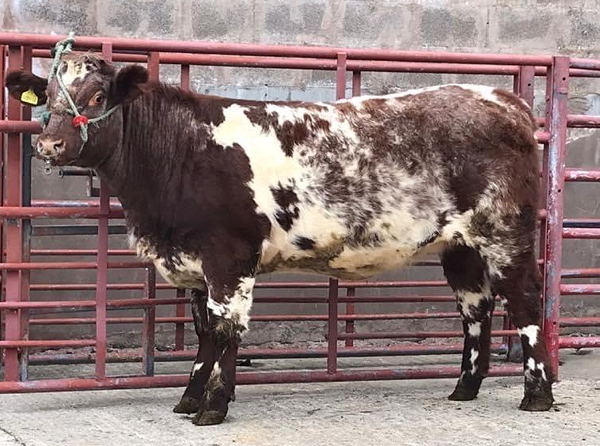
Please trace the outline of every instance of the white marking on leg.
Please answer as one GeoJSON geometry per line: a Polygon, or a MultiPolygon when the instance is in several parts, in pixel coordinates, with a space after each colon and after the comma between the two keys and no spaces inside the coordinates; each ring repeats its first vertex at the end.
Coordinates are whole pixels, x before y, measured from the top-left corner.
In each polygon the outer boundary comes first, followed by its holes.
{"type": "Polygon", "coordinates": [[[233,319],[237,320],[237,323],[247,329],[250,318],[249,315],[252,304],[252,294],[255,281],[254,277],[246,277],[240,279],[239,283],[232,297],[228,299],[226,306],[226,311],[224,315],[225,319],[233,319]]]}
{"type": "Polygon", "coordinates": [[[545,367],[543,363],[536,363],[534,358],[530,357],[527,361],[525,373],[525,377],[531,380],[535,378],[532,374],[536,369],[540,371],[541,377],[545,382],[547,380],[547,376],[545,371],[545,367]]]}
{"type": "Polygon", "coordinates": [[[478,307],[481,301],[484,297],[481,292],[474,292],[458,290],[457,293],[458,300],[461,305],[462,313],[467,316],[472,318],[474,316],[471,310],[471,306],[478,307]]]}
{"type": "Polygon", "coordinates": [[[474,337],[479,337],[481,333],[481,322],[474,322],[468,324],[468,332],[469,336],[474,337]]]}
{"type": "Polygon", "coordinates": [[[545,381],[547,381],[547,377],[545,372],[544,365],[543,363],[538,363],[537,366],[538,370],[542,371],[541,372],[542,379],[545,381]]]}
{"type": "Polygon", "coordinates": [[[213,314],[217,316],[221,316],[225,315],[227,310],[226,309],[225,305],[222,304],[217,302],[213,299],[210,296],[207,301],[207,307],[213,314]]]}
{"type": "Polygon", "coordinates": [[[203,362],[199,362],[201,363],[194,364],[192,371],[192,377],[194,376],[197,371],[201,369],[204,364],[203,362]]]}
{"type": "Polygon", "coordinates": [[[477,369],[475,362],[477,359],[479,355],[479,351],[473,348],[472,347],[471,352],[470,361],[472,365],[471,372],[472,375],[474,375],[477,369]]]}
{"type": "Polygon", "coordinates": [[[517,330],[519,335],[522,336],[527,336],[528,340],[530,346],[533,347],[537,344],[537,339],[540,329],[541,328],[537,325],[529,325],[527,326],[517,330]]]}

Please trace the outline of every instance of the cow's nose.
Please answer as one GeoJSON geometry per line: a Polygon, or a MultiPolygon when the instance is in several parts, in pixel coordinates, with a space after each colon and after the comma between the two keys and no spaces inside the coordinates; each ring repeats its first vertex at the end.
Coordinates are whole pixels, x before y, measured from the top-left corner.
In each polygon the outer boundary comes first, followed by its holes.
{"type": "Polygon", "coordinates": [[[64,150],[65,144],[63,140],[61,139],[58,140],[54,139],[39,138],[38,140],[37,147],[38,153],[43,156],[57,156],[60,152],[64,150]]]}

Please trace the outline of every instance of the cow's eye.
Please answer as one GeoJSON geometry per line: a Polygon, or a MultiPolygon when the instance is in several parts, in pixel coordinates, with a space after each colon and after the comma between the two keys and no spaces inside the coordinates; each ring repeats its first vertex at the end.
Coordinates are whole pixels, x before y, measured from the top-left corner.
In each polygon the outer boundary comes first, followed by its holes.
{"type": "Polygon", "coordinates": [[[88,105],[92,106],[101,104],[104,102],[105,98],[104,94],[102,92],[98,92],[90,100],[88,105]]]}

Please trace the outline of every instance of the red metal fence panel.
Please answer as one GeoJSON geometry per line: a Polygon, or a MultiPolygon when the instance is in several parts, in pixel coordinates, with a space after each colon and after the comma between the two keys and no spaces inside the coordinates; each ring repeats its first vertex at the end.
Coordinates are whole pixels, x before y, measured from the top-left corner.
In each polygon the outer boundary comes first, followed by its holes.
{"type": "MultiPolygon", "coordinates": [[[[39,124],[30,120],[30,113],[12,98],[4,108],[3,94],[0,98],[0,142],[3,152],[0,214],[3,258],[0,269],[3,273],[1,311],[3,324],[0,348],[3,352],[4,379],[0,383],[0,392],[20,392],[171,386],[185,385],[188,375],[154,375],[155,361],[192,359],[196,354],[184,348],[184,326],[192,321],[185,310],[185,292],[156,281],[153,265],[138,261],[108,261],[113,256],[132,256],[129,249],[109,249],[110,220],[124,217],[119,203],[111,200],[107,186],[100,183],[99,200],[30,200],[30,134],[40,132],[39,124]],[[31,218],[90,219],[97,220],[97,245],[95,249],[31,249],[31,218]],[[94,362],[95,377],[28,380],[28,364],[65,364],[94,362]],[[142,323],[142,349],[137,353],[107,350],[107,325],[142,323]],[[29,326],[77,326],[95,325],[94,339],[29,340],[29,326]],[[29,283],[30,271],[95,269],[95,283],[29,283]],[[95,291],[95,299],[30,301],[30,291],[58,293],[95,291]],[[107,375],[107,362],[142,362],[142,375],[119,377],[107,375]],[[174,351],[155,350],[155,329],[162,324],[174,324],[174,351]],[[145,272],[143,283],[110,282],[109,271],[120,268],[141,269],[145,272]],[[94,317],[39,317],[29,312],[44,310],[94,311],[94,317]],[[96,256],[94,261],[30,261],[30,256],[96,256]],[[28,349],[94,346],[94,352],[32,352],[28,349]],[[142,291],[143,298],[108,299],[109,290],[142,291]],[[143,309],[143,316],[114,316],[114,312],[132,308],[143,309]],[[171,316],[157,316],[157,306],[174,308],[171,316]],[[172,290],[172,298],[157,296],[157,291],[172,290]]],[[[238,44],[90,37],[77,37],[74,48],[100,50],[105,58],[113,61],[147,63],[151,78],[158,80],[161,64],[179,64],[181,88],[190,89],[190,67],[201,65],[335,71],[337,99],[346,97],[347,73],[351,73],[351,95],[360,95],[362,72],[456,73],[512,76],[515,91],[532,106],[535,77],[546,77],[546,110],[537,137],[544,150],[541,178],[544,192],[541,202],[540,264],[544,277],[544,335],[550,349],[552,370],[557,374],[559,348],[600,347],[600,337],[572,338],[560,337],[560,327],[600,327],[600,318],[559,318],[561,296],[600,295],[599,284],[561,282],[565,279],[600,278],[600,268],[561,269],[562,238],[600,239],[600,219],[563,219],[565,181],[600,182],[600,170],[565,168],[567,127],[600,127],[600,116],[568,115],[567,102],[570,77],[600,77],[600,61],[556,56],[486,54],[238,44]]],[[[240,358],[326,358],[326,368],[312,371],[241,372],[238,383],[263,383],[456,377],[460,372],[459,367],[426,367],[347,370],[339,368],[337,358],[460,353],[463,345],[407,343],[385,347],[359,346],[353,341],[369,339],[439,339],[461,337],[462,332],[434,330],[412,332],[400,331],[356,332],[356,322],[383,320],[425,320],[458,318],[458,312],[433,311],[405,313],[358,313],[356,303],[441,303],[454,301],[452,296],[420,294],[419,289],[445,286],[446,282],[413,280],[364,282],[348,282],[331,279],[327,282],[275,282],[258,284],[257,289],[327,291],[323,295],[259,296],[254,299],[257,304],[298,303],[321,305],[324,314],[283,314],[254,316],[253,321],[319,321],[327,323],[327,348],[241,349],[240,358]],[[356,291],[363,289],[418,289],[414,295],[359,296],[356,291]],[[339,313],[339,304],[345,304],[345,312],[339,313]]],[[[49,49],[62,37],[45,35],[0,33],[0,79],[3,85],[5,69],[31,68],[33,58],[49,58],[49,49]]],[[[494,314],[503,318],[502,330],[493,330],[492,337],[503,340],[492,344],[492,351],[510,350],[515,332],[503,310],[494,314]]],[[[521,374],[521,366],[508,365],[491,368],[490,376],[521,374]]],[[[63,172],[67,175],[88,176],[92,191],[92,174],[84,169],[63,172]]],[[[65,228],[55,234],[85,233],[65,228]]],[[[423,266],[434,266],[438,262],[422,262],[423,266]]]]}

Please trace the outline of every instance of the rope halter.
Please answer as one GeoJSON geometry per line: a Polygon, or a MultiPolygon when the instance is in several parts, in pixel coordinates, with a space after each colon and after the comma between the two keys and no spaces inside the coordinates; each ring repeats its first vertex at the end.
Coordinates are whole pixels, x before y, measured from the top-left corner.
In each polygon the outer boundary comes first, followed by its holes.
{"type": "MultiPolygon", "coordinates": [[[[70,52],[75,41],[74,33],[70,32],[67,38],[56,43],[54,50],[53,63],[49,74],[48,81],[49,83],[55,76],[60,89],[60,92],[67,102],[70,108],[67,112],[73,115],[72,124],[74,128],[79,127],[82,144],[77,155],[80,155],[88,139],[88,130],[89,124],[95,124],[111,115],[114,111],[120,107],[120,104],[115,105],[100,115],[94,118],[90,118],[80,113],[64,82],[59,68],[61,63],[61,59],[64,54],[70,52]]],[[[48,110],[42,114],[41,120],[44,127],[46,126],[50,118],[50,111],[48,110]]]]}

